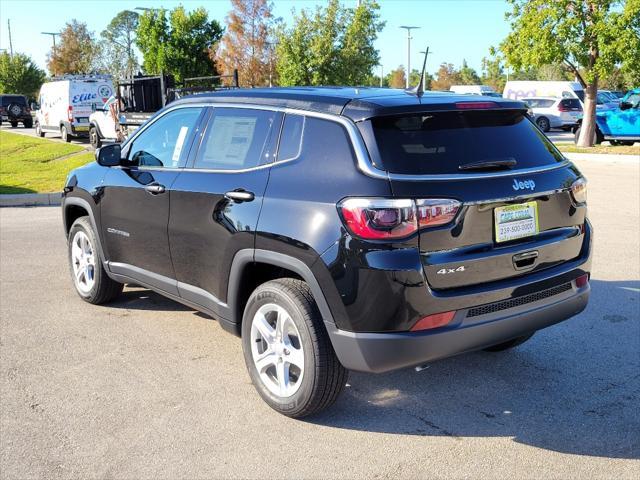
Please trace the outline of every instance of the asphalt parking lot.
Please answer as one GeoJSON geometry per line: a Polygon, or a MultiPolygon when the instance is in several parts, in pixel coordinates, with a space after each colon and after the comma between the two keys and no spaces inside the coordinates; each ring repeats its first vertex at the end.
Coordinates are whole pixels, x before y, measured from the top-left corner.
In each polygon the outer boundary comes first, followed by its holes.
{"type": "Polygon", "coordinates": [[[517,349],[502,353],[473,353],[438,362],[419,374],[410,369],[378,376],[352,373],[346,390],[333,408],[304,422],[277,415],[257,396],[246,373],[239,340],[223,331],[214,320],[144,289],[128,287],[120,300],[109,306],[92,306],[81,301],[74,292],[68,270],[59,207],[0,209],[0,470],[2,478],[328,478],[638,478],[640,471],[640,214],[640,162],[577,162],[589,180],[590,217],[596,229],[591,301],[586,311],[569,321],[543,331],[517,349]]]}

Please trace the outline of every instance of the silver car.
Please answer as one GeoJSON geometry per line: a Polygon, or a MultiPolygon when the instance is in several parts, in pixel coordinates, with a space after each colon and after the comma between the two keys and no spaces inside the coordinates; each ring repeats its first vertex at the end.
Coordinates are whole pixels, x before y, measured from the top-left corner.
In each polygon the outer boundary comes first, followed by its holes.
{"type": "Polygon", "coordinates": [[[576,98],[536,97],[522,99],[533,112],[535,122],[542,131],[547,132],[552,128],[560,128],[564,130],[569,130],[576,125],[583,112],[582,106],[580,100],[576,98]]]}

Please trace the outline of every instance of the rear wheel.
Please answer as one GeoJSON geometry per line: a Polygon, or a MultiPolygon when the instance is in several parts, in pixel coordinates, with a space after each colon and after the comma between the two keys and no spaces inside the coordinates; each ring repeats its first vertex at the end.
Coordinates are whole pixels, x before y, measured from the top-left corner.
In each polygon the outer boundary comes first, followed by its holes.
{"type": "Polygon", "coordinates": [[[71,137],[70,137],[66,126],[62,125],[61,128],[60,133],[61,131],[61,137],[62,141],[67,142],[67,143],[71,141],[71,137]]]}
{"type": "Polygon", "coordinates": [[[10,121],[10,124],[12,128],[17,128],[18,124],[18,122],[16,121],[10,121]]]}
{"type": "MultiPolygon", "coordinates": [[[[593,135],[593,144],[596,145],[601,143],[604,139],[602,135],[598,129],[596,128],[593,135]]],[[[578,144],[582,127],[581,124],[576,130],[574,136],[574,140],[575,144],[578,144]]]]}
{"type": "Polygon", "coordinates": [[[89,137],[90,143],[94,149],[99,149],[102,145],[102,141],[99,135],[96,127],[92,126],[89,131],[89,137]]]}
{"type": "Polygon", "coordinates": [[[33,120],[31,119],[27,119],[29,120],[25,120],[23,123],[24,128],[32,128],[33,126],[33,120]]]}
{"type": "Polygon", "coordinates": [[[550,130],[550,122],[548,118],[543,116],[536,119],[536,123],[541,130],[546,133],[550,130]]]}
{"type": "Polygon", "coordinates": [[[260,286],[251,294],[244,312],[242,328],[242,341],[245,360],[252,382],[265,402],[279,413],[296,418],[308,416],[328,407],[335,402],[347,380],[348,372],[340,363],[335,354],[317,307],[307,284],[300,280],[288,278],[270,281],[260,286]]]}
{"type": "Polygon", "coordinates": [[[509,341],[488,347],[483,350],[491,352],[498,352],[508,350],[516,347],[522,344],[528,340],[533,336],[535,332],[513,339],[509,341]]]}
{"type": "Polygon", "coordinates": [[[108,277],[104,268],[97,246],[97,237],[87,216],[78,218],[73,224],[68,234],[68,256],[70,269],[76,291],[83,300],[93,304],[100,304],[108,302],[114,299],[122,292],[123,284],[117,282],[108,277]]]}

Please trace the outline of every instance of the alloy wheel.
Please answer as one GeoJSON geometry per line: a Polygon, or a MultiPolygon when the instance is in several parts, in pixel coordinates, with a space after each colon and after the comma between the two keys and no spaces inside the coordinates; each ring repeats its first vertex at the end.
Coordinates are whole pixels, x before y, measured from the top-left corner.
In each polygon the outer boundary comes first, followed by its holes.
{"type": "Polygon", "coordinates": [[[304,353],[299,331],[291,317],[285,309],[278,305],[270,303],[261,306],[252,319],[251,332],[251,348],[252,358],[260,379],[271,393],[282,398],[294,395],[301,386],[304,373],[304,353]]]}
{"type": "Polygon", "coordinates": [[[82,231],[78,231],[74,236],[72,242],[71,257],[75,283],[78,289],[84,294],[88,294],[94,286],[95,280],[95,257],[94,250],[86,233],[82,231]]]}

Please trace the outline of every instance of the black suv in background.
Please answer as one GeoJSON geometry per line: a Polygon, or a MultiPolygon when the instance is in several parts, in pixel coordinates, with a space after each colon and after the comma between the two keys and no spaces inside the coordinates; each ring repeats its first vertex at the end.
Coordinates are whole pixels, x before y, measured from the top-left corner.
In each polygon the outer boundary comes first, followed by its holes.
{"type": "Polygon", "coordinates": [[[33,125],[33,119],[31,115],[31,110],[28,104],[26,97],[22,95],[10,94],[0,95],[0,123],[5,122],[10,123],[11,127],[16,128],[20,122],[26,128],[31,128],[33,125]]]}
{"type": "Polygon", "coordinates": [[[115,299],[126,283],[139,284],[215,317],[226,330],[241,336],[248,373],[262,398],[278,412],[298,418],[332,405],[345,384],[348,370],[382,372],[418,365],[476,349],[504,350],[524,342],[536,331],[580,313],[588,303],[592,230],[587,218],[585,179],[528,118],[524,103],[494,98],[431,93],[419,96],[402,91],[360,88],[280,88],[227,91],[184,98],[163,109],[122,145],[108,145],[97,151],[97,162],[72,171],[65,184],[62,208],[71,270],[77,293],[94,305],[115,299]]]}

